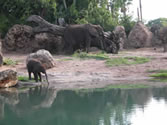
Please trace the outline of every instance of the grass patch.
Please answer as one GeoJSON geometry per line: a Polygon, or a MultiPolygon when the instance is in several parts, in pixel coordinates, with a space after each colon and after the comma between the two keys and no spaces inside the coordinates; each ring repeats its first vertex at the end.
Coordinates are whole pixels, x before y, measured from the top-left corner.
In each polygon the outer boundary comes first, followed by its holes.
{"type": "Polygon", "coordinates": [[[66,58],[62,59],[57,59],[57,61],[70,61],[74,59],[71,58],[66,58]]]}
{"type": "Polygon", "coordinates": [[[151,70],[147,72],[151,73],[155,73],[153,74],[152,74],[149,76],[155,78],[151,80],[158,82],[167,82],[167,70],[151,70]]]}
{"type": "Polygon", "coordinates": [[[147,72],[152,73],[167,73],[167,70],[150,70],[147,72]]]}
{"type": "Polygon", "coordinates": [[[101,60],[105,60],[110,59],[108,58],[110,57],[103,52],[99,52],[101,53],[93,54],[84,52],[78,53],[76,52],[71,56],[83,59],[94,59],[101,60]]]}
{"type": "Polygon", "coordinates": [[[105,62],[107,66],[115,66],[126,65],[141,64],[145,63],[150,61],[150,58],[142,57],[118,57],[110,58],[106,53],[102,52],[95,54],[88,53],[84,52],[78,53],[77,52],[75,53],[71,56],[83,59],[93,59],[102,60],[106,60],[106,62],[105,62]]]}
{"type": "Polygon", "coordinates": [[[25,76],[18,76],[18,80],[24,82],[28,82],[33,81],[35,80],[29,80],[29,78],[25,76]]]}
{"type": "Polygon", "coordinates": [[[155,73],[156,74],[151,74],[150,77],[153,77],[158,79],[159,78],[163,78],[167,79],[167,70],[151,70],[147,72],[151,73],[155,73]]]}
{"type": "Polygon", "coordinates": [[[115,58],[109,59],[107,60],[106,63],[108,66],[115,66],[126,65],[141,64],[151,61],[150,60],[149,58],[141,57],[117,57],[119,58],[115,58]]]}
{"type": "Polygon", "coordinates": [[[15,61],[9,58],[5,58],[3,61],[3,65],[9,65],[13,66],[18,64],[18,61],[15,61]]]}
{"type": "Polygon", "coordinates": [[[155,79],[151,79],[150,81],[157,82],[167,82],[167,79],[165,78],[153,78],[155,79]]]}
{"type": "Polygon", "coordinates": [[[160,78],[167,78],[167,73],[158,73],[150,75],[151,77],[160,78]]]}

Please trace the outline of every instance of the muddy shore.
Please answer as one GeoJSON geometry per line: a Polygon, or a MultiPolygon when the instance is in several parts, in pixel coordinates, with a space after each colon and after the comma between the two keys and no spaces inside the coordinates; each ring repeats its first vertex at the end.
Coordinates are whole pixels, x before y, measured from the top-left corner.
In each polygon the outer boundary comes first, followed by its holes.
{"type": "MultiPolygon", "coordinates": [[[[163,53],[163,48],[157,48],[156,50],[153,48],[141,48],[143,49],[126,50],[120,51],[118,55],[110,54],[109,55],[111,58],[129,56],[135,56],[148,57],[152,59],[147,63],[132,65],[121,66],[107,67],[104,60],[88,59],[80,59],[62,55],[53,55],[55,63],[56,64],[54,68],[47,70],[47,71],[49,78],[50,83],[49,88],[60,89],[70,89],[93,88],[100,88],[113,84],[144,84],[154,86],[166,86],[167,84],[164,82],[156,82],[149,79],[153,79],[150,76],[149,70],[154,70],[167,69],[167,53],[163,53]]],[[[18,61],[18,64],[14,66],[1,66],[0,71],[7,69],[13,69],[17,71],[19,76],[28,76],[26,69],[25,61],[27,56],[27,54],[14,53],[4,53],[4,58],[10,58],[14,60],[18,61]]],[[[43,83],[41,84],[45,84],[47,83],[43,83]]],[[[21,84],[21,82],[18,83],[21,84]]]]}

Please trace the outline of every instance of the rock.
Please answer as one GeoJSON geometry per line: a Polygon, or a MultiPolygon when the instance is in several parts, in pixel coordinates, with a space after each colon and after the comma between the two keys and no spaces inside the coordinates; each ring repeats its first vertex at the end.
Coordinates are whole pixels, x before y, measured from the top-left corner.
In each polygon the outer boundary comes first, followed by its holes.
{"type": "Polygon", "coordinates": [[[128,48],[137,48],[148,47],[152,46],[152,39],[153,35],[152,32],[148,31],[150,30],[143,24],[144,23],[138,22],[133,28],[130,33],[128,37],[128,39],[126,43],[125,42],[125,47],[128,48]]]}
{"type": "Polygon", "coordinates": [[[3,46],[6,50],[11,51],[23,51],[23,52],[27,51],[27,50],[31,44],[32,47],[33,43],[32,41],[31,43],[32,31],[32,27],[24,25],[19,25],[17,24],[15,25],[11,28],[10,28],[3,41],[3,46]]]}
{"type": "Polygon", "coordinates": [[[26,65],[28,61],[32,59],[36,59],[40,61],[44,66],[47,70],[48,69],[51,68],[55,66],[53,57],[52,56],[49,51],[42,49],[40,51],[39,49],[36,53],[32,53],[27,57],[26,61],[26,65]]]}
{"type": "Polygon", "coordinates": [[[118,35],[118,40],[120,48],[118,49],[122,50],[124,47],[124,43],[126,42],[127,38],[125,30],[126,29],[122,26],[117,26],[114,30],[113,32],[118,35]]]}
{"type": "Polygon", "coordinates": [[[18,82],[17,77],[17,72],[14,71],[9,69],[10,70],[7,70],[0,72],[0,87],[8,87],[15,86],[17,83],[18,82]]]}
{"type": "Polygon", "coordinates": [[[31,26],[23,25],[19,25],[17,24],[10,28],[3,41],[3,46],[5,50],[10,51],[15,51],[25,53],[34,52],[41,49],[45,49],[50,51],[51,52],[57,53],[61,53],[63,49],[64,43],[61,36],[55,36],[54,34],[50,33],[38,33],[34,34],[33,29],[31,26]]]}
{"type": "Polygon", "coordinates": [[[64,42],[62,37],[60,36],[56,36],[50,33],[38,33],[40,34],[36,34],[33,40],[33,44],[34,43],[32,47],[31,45],[32,50],[31,52],[37,51],[41,49],[45,49],[53,53],[59,53],[57,54],[63,53],[64,42]]]}

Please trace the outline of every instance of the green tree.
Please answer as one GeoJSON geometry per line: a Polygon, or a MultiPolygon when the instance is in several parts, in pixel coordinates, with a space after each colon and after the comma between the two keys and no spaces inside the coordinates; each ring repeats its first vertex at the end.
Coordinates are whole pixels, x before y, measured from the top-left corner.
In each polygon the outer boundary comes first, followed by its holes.
{"type": "Polygon", "coordinates": [[[56,17],[56,4],[55,0],[20,0],[1,0],[0,3],[1,8],[0,9],[0,18],[1,16],[3,20],[0,24],[0,31],[4,34],[8,29],[8,28],[17,23],[22,24],[26,23],[25,22],[25,19],[31,15],[34,14],[38,15],[51,22],[54,22],[56,17]]]}

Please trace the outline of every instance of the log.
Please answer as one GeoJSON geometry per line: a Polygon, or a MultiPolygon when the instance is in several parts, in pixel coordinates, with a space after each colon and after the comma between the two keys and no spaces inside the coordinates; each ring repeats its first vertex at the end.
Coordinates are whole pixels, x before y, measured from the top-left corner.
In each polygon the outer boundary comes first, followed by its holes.
{"type": "Polygon", "coordinates": [[[50,23],[39,16],[35,15],[32,15],[29,17],[28,18],[26,21],[28,22],[35,23],[39,26],[33,27],[33,34],[48,32],[53,34],[57,36],[57,35],[59,36],[63,36],[65,28],[65,27],[60,26],[53,24],[50,23]]]}

